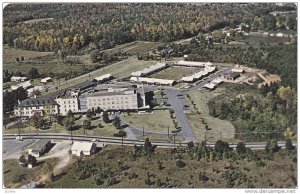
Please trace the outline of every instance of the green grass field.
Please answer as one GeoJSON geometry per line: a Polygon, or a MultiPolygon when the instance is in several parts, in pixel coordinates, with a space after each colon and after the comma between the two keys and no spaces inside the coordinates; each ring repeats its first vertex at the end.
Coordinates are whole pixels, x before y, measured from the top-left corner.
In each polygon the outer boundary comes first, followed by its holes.
{"type": "Polygon", "coordinates": [[[127,122],[132,126],[142,130],[144,126],[144,130],[148,132],[162,133],[167,134],[168,132],[168,127],[170,128],[170,132],[175,129],[175,127],[172,120],[170,116],[169,110],[157,110],[150,114],[149,113],[143,114],[138,114],[132,113],[130,116],[126,115],[122,115],[123,119],[127,122]]]}
{"type": "Polygon", "coordinates": [[[200,69],[198,68],[180,67],[170,67],[163,70],[149,76],[149,77],[154,78],[162,79],[179,80],[183,77],[186,76],[190,75],[198,71],[200,71],[200,69]]]}
{"type": "Polygon", "coordinates": [[[192,113],[186,114],[189,121],[194,130],[197,140],[202,141],[206,138],[208,141],[221,139],[228,140],[233,140],[235,130],[233,125],[228,121],[218,119],[213,117],[209,115],[208,106],[207,104],[210,99],[223,93],[227,93],[225,88],[218,87],[215,91],[205,91],[207,90],[189,92],[191,100],[186,97],[186,101],[187,101],[189,106],[192,113]],[[198,114],[191,101],[192,100],[198,110],[201,114],[198,114]],[[211,130],[206,130],[205,128],[206,124],[211,130]]]}
{"type": "MultiPolygon", "coordinates": [[[[85,135],[105,136],[112,137],[114,133],[115,135],[118,131],[112,123],[105,123],[101,120],[92,120],[91,123],[91,128],[89,129],[84,130],[82,126],[82,120],[76,120],[75,122],[75,126],[73,131],[73,135],[82,135],[87,134],[85,135]],[[103,127],[99,128],[99,124],[100,122],[103,127]]],[[[44,130],[39,130],[35,128],[32,126],[30,127],[27,125],[22,128],[21,129],[21,133],[55,133],[66,134],[70,134],[71,132],[66,130],[64,126],[60,125],[56,122],[52,122],[51,128],[44,130]]],[[[15,127],[9,129],[3,130],[4,135],[5,134],[18,134],[18,129],[15,127]]]]}

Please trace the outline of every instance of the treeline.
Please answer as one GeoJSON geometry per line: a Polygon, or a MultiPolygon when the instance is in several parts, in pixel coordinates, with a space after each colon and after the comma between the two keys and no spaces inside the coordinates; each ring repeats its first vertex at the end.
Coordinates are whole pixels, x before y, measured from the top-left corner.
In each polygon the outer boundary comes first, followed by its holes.
{"type": "Polygon", "coordinates": [[[4,9],[4,43],[19,48],[30,50],[45,51],[70,50],[78,50],[92,43],[100,50],[111,48],[118,44],[121,44],[138,40],[168,42],[197,35],[200,32],[210,32],[228,26],[234,28],[241,23],[245,23],[255,27],[252,29],[265,29],[272,30],[284,28],[295,29],[296,23],[295,17],[273,16],[268,13],[279,8],[274,4],[249,4],[245,5],[237,4],[156,4],[113,4],[104,3],[100,4],[11,4],[4,9]],[[52,20],[36,21],[43,18],[55,18],[52,20]],[[275,24],[282,20],[282,25],[278,26],[275,24]]]}
{"type": "MultiPolygon", "coordinates": [[[[234,123],[238,131],[244,134],[241,138],[245,138],[260,139],[263,134],[264,138],[283,138],[284,134],[283,131],[293,131],[297,122],[297,94],[295,90],[288,87],[279,86],[276,82],[270,86],[264,85],[261,90],[263,97],[246,95],[235,99],[230,102],[221,102],[221,104],[216,104],[217,102],[213,100],[209,103],[210,110],[210,114],[215,117],[228,120],[234,123]],[[268,132],[265,135],[264,132],[268,132]]],[[[290,134],[285,136],[292,136],[290,134]]]]}

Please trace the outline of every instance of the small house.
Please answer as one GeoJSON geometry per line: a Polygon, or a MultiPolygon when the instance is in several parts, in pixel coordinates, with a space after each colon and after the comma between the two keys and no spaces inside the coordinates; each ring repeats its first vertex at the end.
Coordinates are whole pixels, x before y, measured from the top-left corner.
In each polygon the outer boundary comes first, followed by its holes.
{"type": "Polygon", "coordinates": [[[74,143],[71,149],[72,154],[79,156],[84,155],[91,155],[95,152],[96,148],[96,144],[91,142],[74,142],[74,143]]]}
{"type": "Polygon", "coordinates": [[[234,68],[230,71],[232,72],[243,73],[245,73],[245,70],[243,69],[234,68]]]}
{"type": "Polygon", "coordinates": [[[33,156],[35,157],[39,157],[41,156],[50,150],[51,146],[51,142],[50,140],[42,139],[38,141],[28,148],[28,154],[33,156]]]}
{"type": "Polygon", "coordinates": [[[47,83],[52,81],[52,78],[48,77],[41,79],[41,81],[39,82],[43,83],[47,83]]]}
{"type": "Polygon", "coordinates": [[[232,73],[228,73],[224,74],[224,79],[228,80],[233,81],[239,77],[240,77],[240,73],[236,72],[230,72],[232,73]]]}
{"type": "Polygon", "coordinates": [[[11,77],[11,81],[18,82],[23,82],[27,80],[27,77],[23,77],[13,76],[11,77]]]}
{"type": "Polygon", "coordinates": [[[23,87],[25,90],[33,86],[32,85],[30,82],[31,81],[24,81],[26,82],[22,82],[16,85],[12,85],[11,88],[11,90],[16,90],[21,87],[23,87]]]}

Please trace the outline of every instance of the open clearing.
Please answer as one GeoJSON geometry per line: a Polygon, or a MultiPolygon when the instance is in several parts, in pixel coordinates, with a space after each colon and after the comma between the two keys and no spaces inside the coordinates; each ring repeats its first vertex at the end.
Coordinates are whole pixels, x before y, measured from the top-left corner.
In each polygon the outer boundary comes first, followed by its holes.
{"type": "Polygon", "coordinates": [[[22,56],[24,57],[24,61],[30,61],[29,58],[32,60],[36,58],[45,57],[43,56],[53,55],[53,52],[43,52],[31,51],[16,49],[9,47],[5,45],[3,47],[3,61],[4,65],[8,63],[16,62],[16,60],[17,56],[20,60],[22,56]]]}
{"type": "Polygon", "coordinates": [[[123,119],[127,122],[132,126],[134,127],[142,130],[144,127],[144,131],[149,132],[161,133],[166,134],[168,133],[168,126],[170,129],[170,134],[172,130],[175,130],[175,127],[171,118],[170,119],[170,114],[169,110],[156,110],[158,111],[154,111],[151,113],[140,114],[132,113],[130,116],[126,115],[122,115],[123,119]]]}
{"type": "Polygon", "coordinates": [[[205,91],[207,90],[189,92],[188,94],[191,99],[187,98],[186,99],[190,108],[191,112],[192,113],[186,114],[189,122],[194,130],[196,137],[198,141],[202,141],[206,138],[208,141],[222,139],[227,140],[231,140],[234,138],[234,134],[235,130],[233,125],[228,121],[218,119],[213,117],[209,115],[208,104],[209,100],[216,96],[226,92],[225,88],[218,87],[215,91],[205,91]],[[205,129],[206,124],[210,130],[205,129]],[[196,110],[193,104],[195,104],[196,110]],[[197,110],[199,111],[197,114],[197,110]]]}
{"type": "MultiPolygon", "coordinates": [[[[132,160],[132,155],[134,151],[134,147],[108,145],[103,150],[96,154],[88,157],[80,157],[82,158],[72,157],[72,160],[62,173],[54,176],[53,179],[44,179],[45,187],[50,188],[145,188],[149,187],[153,188],[165,187],[190,188],[226,188],[228,182],[223,174],[230,173],[234,177],[239,177],[231,183],[233,188],[245,188],[249,187],[258,188],[294,188],[298,185],[295,180],[297,180],[297,167],[296,158],[297,150],[289,151],[281,150],[275,154],[272,160],[265,159],[265,151],[256,151],[266,165],[260,168],[254,160],[237,159],[233,161],[230,159],[224,159],[211,161],[203,159],[199,160],[194,156],[189,156],[187,152],[178,153],[173,153],[171,149],[161,149],[157,148],[151,157],[142,156],[132,160]],[[176,166],[179,154],[186,166],[182,168],[176,166]],[[148,186],[144,183],[148,172],[150,176],[151,185],[148,186]],[[198,178],[201,172],[205,174],[208,179],[204,181],[198,178]],[[159,169],[158,161],[160,161],[162,168],[159,169]],[[92,173],[82,173],[84,172],[94,172],[92,173]]],[[[15,188],[21,185],[20,183],[25,184],[33,180],[41,180],[42,177],[52,171],[58,161],[53,159],[49,159],[44,163],[31,169],[24,168],[19,166],[17,160],[5,160],[3,165],[5,170],[4,173],[4,184],[6,188],[15,188]]]]}
{"type": "Polygon", "coordinates": [[[178,67],[174,66],[176,67],[170,67],[162,70],[156,73],[149,76],[147,77],[162,79],[179,80],[183,77],[186,76],[190,75],[196,72],[200,71],[200,69],[199,68],[189,67],[178,67]]]}

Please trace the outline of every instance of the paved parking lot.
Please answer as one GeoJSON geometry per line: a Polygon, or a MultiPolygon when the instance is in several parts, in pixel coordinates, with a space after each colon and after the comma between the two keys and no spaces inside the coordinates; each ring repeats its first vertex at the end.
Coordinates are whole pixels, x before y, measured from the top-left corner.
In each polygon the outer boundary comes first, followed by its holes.
{"type": "Polygon", "coordinates": [[[35,140],[33,139],[26,139],[22,141],[18,142],[14,139],[10,139],[12,140],[7,140],[3,141],[2,146],[3,144],[3,160],[11,158],[15,158],[15,159],[19,158],[20,154],[21,154],[22,150],[26,149],[26,147],[27,147],[35,142],[35,140]]]}

